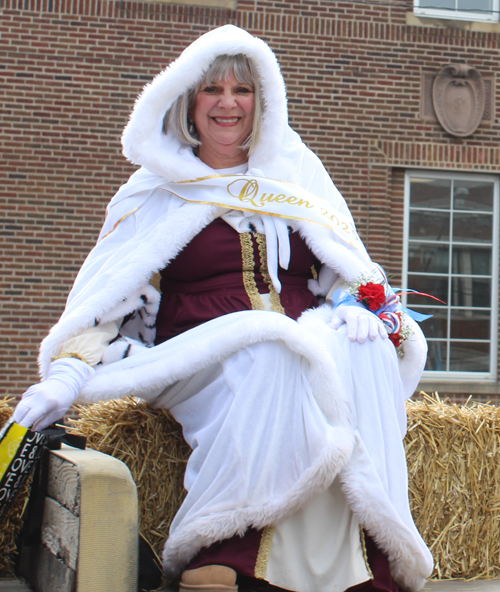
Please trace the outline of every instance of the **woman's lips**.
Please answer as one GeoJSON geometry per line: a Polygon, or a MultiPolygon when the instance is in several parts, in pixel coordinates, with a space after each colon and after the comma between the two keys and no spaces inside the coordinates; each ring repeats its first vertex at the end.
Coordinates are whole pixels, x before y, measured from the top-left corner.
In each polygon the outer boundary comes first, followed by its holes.
{"type": "Polygon", "coordinates": [[[237,124],[240,120],[240,118],[238,117],[212,117],[212,118],[218,125],[227,126],[233,126],[237,124]]]}

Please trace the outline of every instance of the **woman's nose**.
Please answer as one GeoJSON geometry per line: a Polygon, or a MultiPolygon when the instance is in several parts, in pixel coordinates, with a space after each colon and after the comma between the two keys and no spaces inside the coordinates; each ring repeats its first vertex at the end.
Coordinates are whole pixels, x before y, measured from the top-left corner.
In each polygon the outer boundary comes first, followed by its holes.
{"type": "Polygon", "coordinates": [[[220,96],[219,105],[224,108],[228,109],[232,108],[235,104],[236,103],[235,98],[235,96],[230,92],[226,92],[228,93],[224,93],[220,96]]]}

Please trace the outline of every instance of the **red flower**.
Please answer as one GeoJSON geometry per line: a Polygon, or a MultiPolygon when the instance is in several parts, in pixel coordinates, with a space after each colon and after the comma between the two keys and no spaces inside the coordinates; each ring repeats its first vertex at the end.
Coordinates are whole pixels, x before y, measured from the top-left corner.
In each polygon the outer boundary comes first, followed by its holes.
{"type": "Polygon", "coordinates": [[[382,307],[386,300],[385,289],[381,284],[369,282],[367,284],[361,285],[358,291],[358,302],[360,301],[372,311],[377,311],[382,307]]]}
{"type": "Polygon", "coordinates": [[[400,331],[396,333],[393,333],[388,335],[389,338],[396,348],[397,348],[402,344],[403,340],[401,337],[400,331]]]}

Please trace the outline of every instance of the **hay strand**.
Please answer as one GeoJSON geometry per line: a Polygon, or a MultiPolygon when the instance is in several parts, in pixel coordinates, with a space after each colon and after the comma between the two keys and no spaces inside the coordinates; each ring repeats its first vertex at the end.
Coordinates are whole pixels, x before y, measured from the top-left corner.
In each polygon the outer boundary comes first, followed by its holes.
{"type": "MultiPolygon", "coordinates": [[[[433,576],[442,579],[491,579],[500,577],[500,408],[490,404],[472,403],[458,405],[424,393],[422,400],[407,402],[408,428],[405,444],[408,461],[410,503],[415,521],[424,539],[432,550],[436,564],[433,576]]],[[[183,476],[190,450],[182,437],[182,429],[165,410],[154,410],[133,398],[111,401],[80,408],[80,419],[71,422],[73,432],[87,436],[89,446],[120,459],[127,464],[138,487],[141,533],[160,555],[171,521],[184,499],[183,476]]],[[[7,512],[0,530],[0,570],[6,575],[11,574],[16,551],[16,540],[20,531],[28,495],[27,488],[7,512]]],[[[8,398],[0,402],[0,426],[12,413],[8,398]]]]}
{"type": "Polygon", "coordinates": [[[423,400],[407,402],[409,428],[405,441],[409,474],[410,503],[414,519],[424,539],[433,553],[436,564],[434,577],[447,579],[456,578],[470,579],[483,578],[490,579],[500,577],[500,408],[489,404],[473,403],[469,401],[464,405],[459,405],[422,393],[423,400]]]}
{"type": "MultiPolygon", "coordinates": [[[[434,554],[436,565],[434,578],[494,578],[500,576],[500,409],[491,405],[470,403],[462,406],[441,400],[438,395],[431,397],[424,395],[423,400],[408,402],[409,427],[405,443],[408,458],[410,485],[410,503],[417,526],[434,554]]],[[[81,419],[74,424],[88,438],[92,446],[118,457],[128,465],[138,485],[141,508],[141,531],[160,554],[170,523],[185,495],[182,485],[184,467],[190,451],[183,441],[180,426],[163,410],[151,410],[144,404],[130,398],[126,401],[114,401],[80,409],[81,419]]]]}

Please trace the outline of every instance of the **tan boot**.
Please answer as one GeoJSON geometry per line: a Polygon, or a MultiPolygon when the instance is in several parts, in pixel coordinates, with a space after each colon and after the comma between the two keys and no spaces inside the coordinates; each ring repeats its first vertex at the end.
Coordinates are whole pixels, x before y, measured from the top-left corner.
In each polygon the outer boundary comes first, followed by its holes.
{"type": "Polygon", "coordinates": [[[219,565],[209,565],[204,567],[183,571],[179,588],[179,592],[187,591],[210,592],[237,592],[238,588],[236,585],[236,572],[232,569],[228,567],[219,565]]]}

